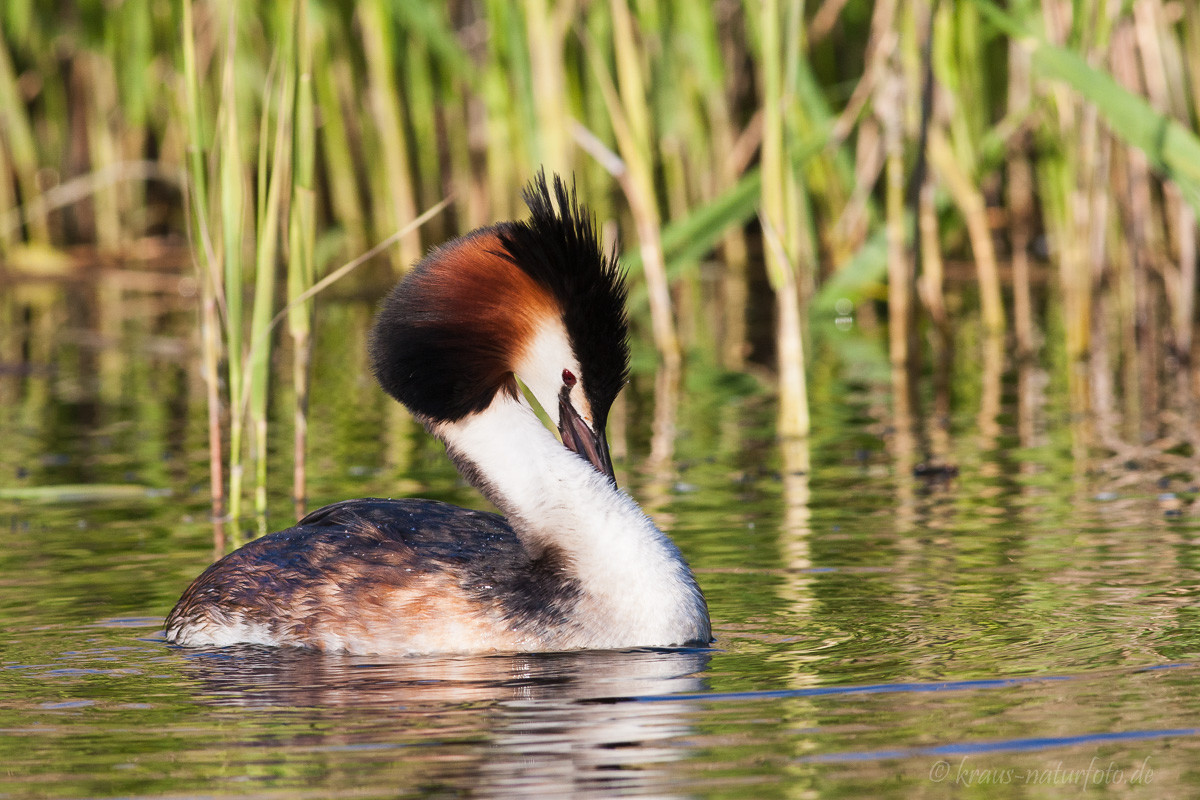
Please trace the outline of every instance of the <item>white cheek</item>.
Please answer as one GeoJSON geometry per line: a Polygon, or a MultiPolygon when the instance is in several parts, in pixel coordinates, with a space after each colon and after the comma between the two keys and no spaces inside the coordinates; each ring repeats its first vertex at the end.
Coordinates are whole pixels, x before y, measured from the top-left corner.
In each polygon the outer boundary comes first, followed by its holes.
{"type": "MultiPolygon", "coordinates": [[[[515,365],[514,370],[517,376],[531,391],[556,426],[559,422],[558,394],[563,384],[563,369],[569,369],[577,378],[580,374],[579,364],[572,350],[564,326],[559,318],[547,318],[539,327],[515,365]]],[[[578,383],[572,394],[573,401],[583,397],[578,383]]],[[[587,408],[577,404],[575,408],[587,408]]]]}

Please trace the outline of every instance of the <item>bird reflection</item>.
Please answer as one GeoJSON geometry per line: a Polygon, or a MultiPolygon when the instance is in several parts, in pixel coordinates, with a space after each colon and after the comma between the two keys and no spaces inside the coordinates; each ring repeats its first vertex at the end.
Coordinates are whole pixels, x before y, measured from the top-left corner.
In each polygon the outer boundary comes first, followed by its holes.
{"type": "MultiPolygon", "coordinates": [[[[680,739],[690,735],[697,701],[669,696],[703,693],[711,651],[651,649],[534,654],[411,658],[388,662],[366,657],[248,646],[183,652],[183,672],[200,685],[194,697],[199,702],[228,707],[285,709],[337,724],[322,726],[322,750],[388,746],[402,747],[404,780],[434,781],[470,789],[473,796],[508,796],[538,792],[551,796],[591,793],[609,795],[653,788],[657,796],[672,796],[672,764],[685,756],[680,739]],[[423,747],[416,752],[406,746],[418,743],[423,747]]],[[[312,745],[313,728],[306,724],[296,731],[296,744],[312,745]]],[[[271,739],[278,744],[282,730],[271,730],[271,739]]]]}

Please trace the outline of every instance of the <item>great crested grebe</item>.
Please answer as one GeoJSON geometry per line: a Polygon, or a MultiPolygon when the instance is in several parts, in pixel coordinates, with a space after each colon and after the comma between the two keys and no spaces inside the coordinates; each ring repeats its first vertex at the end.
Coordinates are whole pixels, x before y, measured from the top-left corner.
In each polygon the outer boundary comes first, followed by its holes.
{"type": "Polygon", "coordinates": [[[293,645],[333,651],[404,654],[707,645],[712,639],[705,597],[678,549],[616,484],[604,432],[610,406],[626,380],[629,359],[624,279],[614,258],[603,254],[590,216],[556,176],[553,199],[543,174],[524,191],[531,219],[479,229],[432,251],[398,284],[382,305],[370,337],[370,358],[377,381],[440,439],[460,473],[506,516],[420,499],[359,499],[340,502],[312,512],[291,528],[255,540],[213,564],[187,589],[166,620],[166,639],[184,646],[220,646],[234,644],[293,645]],[[561,442],[544,426],[518,387],[520,378],[560,431],[561,442]]]}

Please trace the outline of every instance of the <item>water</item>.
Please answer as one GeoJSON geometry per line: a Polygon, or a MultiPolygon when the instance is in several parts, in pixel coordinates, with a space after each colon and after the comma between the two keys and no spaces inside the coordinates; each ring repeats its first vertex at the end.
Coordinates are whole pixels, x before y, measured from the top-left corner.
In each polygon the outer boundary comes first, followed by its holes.
{"type": "MultiPolygon", "coordinates": [[[[254,648],[186,652],[164,644],[161,618],[211,556],[202,391],[186,337],[192,314],[186,298],[145,297],[102,282],[95,285],[19,285],[0,294],[9,325],[0,334],[0,642],[0,797],[616,797],[901,797],[970,792],[986,796],[1041,797],[1077,793],[1166,797],[1200,793],[1200,621],[1195,609],[1200,576],[1194,458],[1169,440],[1119,453],[1079,443],[1100,423],[1071,417],[1052,381],[1030,408],[1005,377],[996,414],[983,418],[977,373],[959,376],[948,424],[925,426],[935,449],[959,474],[927,473],[889,410],[887,389],[834,345],[821,345],[813,389],[817,431],[808,454],[780,450],[771,435],[772,401],[743,381],[693,366],[674,400],[642,369],[613,419],[619,478],[676,539],[696,570],[710,602],[717,641],[712,649],[387,660],[254,648]]],[[[370,388],[358,356],[371,301],[332,300],[322,312],[313,404],[312,491],[316,504],[352,496],[414,493],[481,507],[429,441],[370,388]]],[[[276,398],[278,450],[289,442],[287,389],[276,398]]],[[[286,486],[272,490],[271,528],[288,523],[286,486]]],[[[273,475],[289,474],[281,451],[273,475]]]]}

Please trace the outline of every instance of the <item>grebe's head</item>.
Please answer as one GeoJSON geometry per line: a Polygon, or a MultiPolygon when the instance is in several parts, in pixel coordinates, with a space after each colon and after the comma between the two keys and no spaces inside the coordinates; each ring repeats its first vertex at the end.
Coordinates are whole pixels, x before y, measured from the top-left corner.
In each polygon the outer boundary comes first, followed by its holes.
{"type": "Polygon", "coordinates": [[[383,389],[428,423],[452,422],[488,408],[499,391],[518,397],[517,377],[528,387],[558,428],[566,445],[611,478],[613,471],[604,434],[609,408],[627,379],[629,358],[624,278],[613,256],[603,253],[593,219],[556,175],[552,192],[542,174],[523,193],[532,217],[477,230],[432,251],[396,286],[382,306],[371,335],[370,354],[374,372],[383,389]]]}

